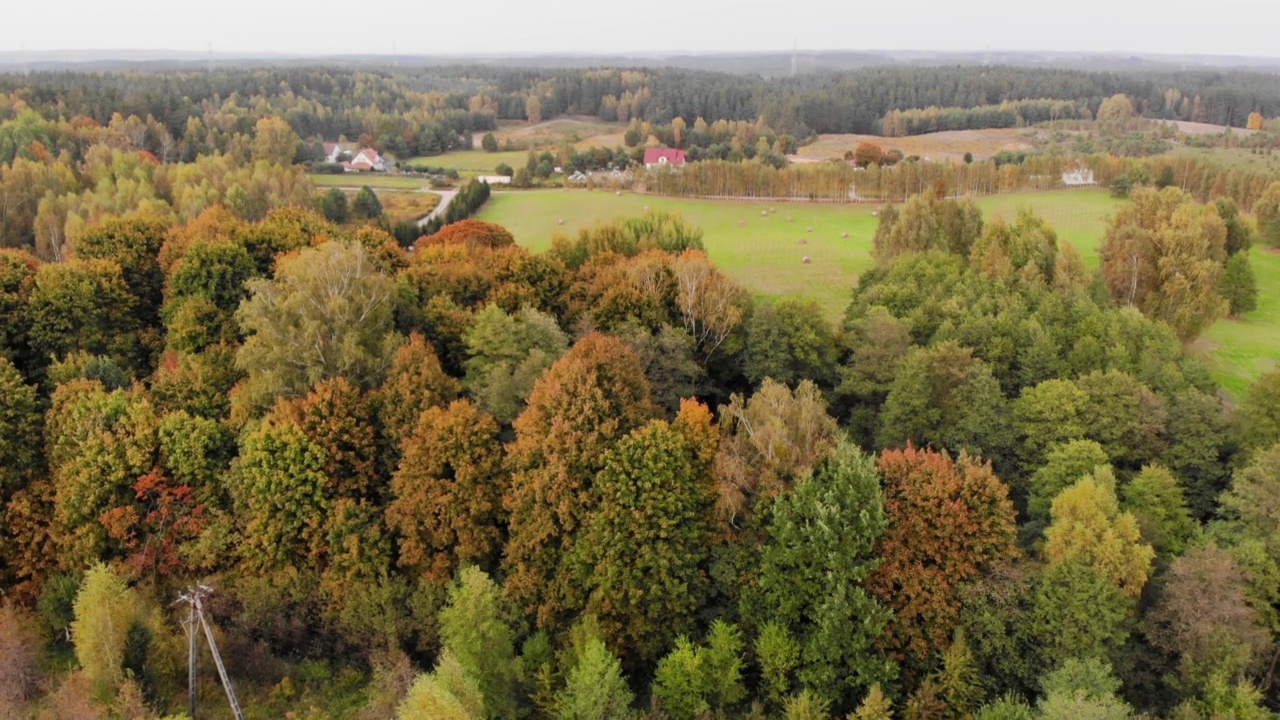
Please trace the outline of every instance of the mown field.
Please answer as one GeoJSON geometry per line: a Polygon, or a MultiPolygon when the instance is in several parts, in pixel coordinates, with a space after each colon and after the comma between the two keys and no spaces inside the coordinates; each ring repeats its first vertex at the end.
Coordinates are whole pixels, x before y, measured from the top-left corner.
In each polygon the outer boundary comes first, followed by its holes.
{"type": "Polygon", "coordinates": [[[816,141],[800,148],[794,158],[799,161],[817,161],[832,158],[842,158],[845,152],[854,150],[860,142],[867,141],[887,149],[898,149],[908,156],[915,155],[937,161],[948,160],[962,162],[965,153],[971,153],[976,161],[985,160],[1003,150],[1016,151],[1033,149],[1032,139],[1038,131],[1026,128],[1004,128],[998,129],[950,131],[903,137],[891,137],[851,134],[820,134],[816,141]]]}
{"type": "Polygon", "coordinates": [[[350,187],[358,188],[366,185],[374,189],[409,189],[416,190],[425,189],[427,183],[421,178],[407,177],[369,173],[345,173],[341,174],[313,174],[308,176],[316,187],[350,187]]]}
{"type": "MultiPolygon", "coordinates": [[[[547,248],[555,232],[570,236],[583,227],[622,216],[643,213],[646,207],[680,213],[705,231],[704,243],[711,258],[731,276],[758,297],[800,297],[818,302],[833,320],[842,316],[858,276],[872,265],[871,242],[878,222],[875,206],[699,200],[659,197],[625,192],[620,196],[603,191],[496,192],[479,217],[510,228],[519,243],[536,251],[547,248]]],[[[1019,207],[1028,207],[1054,223],[1063,239],[1077,246],[1090,262],[1096,263],[1096,245],[1103,232],[1108,215],[1117,202],[1104,191],[1085,191],[1026,193],[985,198],[979,202],[988,218],[1003,215],[1012,219],[1019,207]]]]}
{"type": "MultiPolygon", "coordinates": [[[[859,275],[872,265],[871,242],[878,222],[874,206],[696,200],[596,191],[496,192],[479,217],[511,229],[519,243],[535,251],[548,248],[555,233],[571,236],[580,228],[625,215],[642,214],[645,208],[679,212],[703,229],[707,253],[728,274],[759,298],[797,297],[816,301],[834,322],[842,316],[859,275]]],[[[1250,382],[1280,359],[1280,254],[1256,247],[1251,253],[1260,288],[1259,309],[1238,320],[1223,320],[1212,327],[1200,342],[1217,380],[1233,395],[1238,396],[1250,382]]],[[[1079,249],[1089,267],[1097,267],[1099,248],[1109,216],[1120,203],[1103,190],[1074,190],[1000,195],[977,200],[988,221],[1000,215],[1012,220],[1019,208],[1028,207],[1054,226],[1062,240],[1079,249]]]]}
{"type": "MultiPolygon", "coordinates": [[[[523,147],[553,147],[566,140],[573,143],[577,150],[600,146],[612,148],[622,144],[626,124],[602,122],[596,119],[565,117],[532,125],[517,121],[502,121],[494,134],[501,147],[509,140],[523,147]]],[[[489,153],[479,149],[483,133],[475,133],[473,137],[474,148],[470,150],[457,150],[438,155],[413,157],[403,161],[407,164],[452,168],[465,176],[493,174],[497,165],[504,163],[517,169],[526,165],[528,150],[504,151],[489,153]]]]}

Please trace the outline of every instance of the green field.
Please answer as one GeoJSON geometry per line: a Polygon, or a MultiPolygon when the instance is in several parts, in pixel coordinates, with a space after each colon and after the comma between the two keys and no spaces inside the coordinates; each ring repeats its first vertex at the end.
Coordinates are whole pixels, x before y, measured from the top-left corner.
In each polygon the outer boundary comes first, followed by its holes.
{"type": "Polygon", "coordinates": [[[517,169],[526,165],[528,155],[527,151],[498,152],[491,153],[480,150],[457,150],[438,155],[416,157],[403,161],[407,166],[421,165],[456,169],[461,175],[468,176],[487,174],[495,174],[497,165],[503,163],[517,169]]]}
{"type": "Polygon", "coordinates": [[[1215,379],[1235,397],[1240,397],[1251,382],[1264,372],[1275,368],[1280,357],[1280,252],[1255,246],[1250,252],[1250,259],[1257,277],[1259,296],[1258,309],[1237,320],[1231,319],[1219,321],[1206,332],[1199,343],[1209,351],[1208,357],[1215,379]]]}
{"type": "MultiPolygon", "coordinates": [[[[580,228],[621,216],[642,214],[645,207],[679,212],[705,231],[704,244],[710,257],[734,279],[758,297],[797,297],[815,300],[833,320],[842,316],[858,276],[872,265],[871,243],[877,224],[874,206],[862,205],[695,200],[601,191],[496,192],[479,217],[509,228],[519,243],[536,251],[548,248],[554,233],[573,235],[580,228]]],[[[979,204],[988,218],[1003,214],[1011,220],[1019,207],[1029,207],[1053,223],[1063,239],[1077,246],[1089,261],[1096,264],[1096,245],[1102,235],[1109,212],[1118,204],[1103,190],[1084,190],[1016,194],[981,199],[979,204]]]]}
{"type": "Polygon", "coordinates": [[[313,174],[308,176],[316,187],[354,187],[358,188],[366,185],[375,189],[412,189],[416,190],[425,189],[427,183],[421,178],[394,176],[390,175],[345,173],[341,174],[313,174]]]}

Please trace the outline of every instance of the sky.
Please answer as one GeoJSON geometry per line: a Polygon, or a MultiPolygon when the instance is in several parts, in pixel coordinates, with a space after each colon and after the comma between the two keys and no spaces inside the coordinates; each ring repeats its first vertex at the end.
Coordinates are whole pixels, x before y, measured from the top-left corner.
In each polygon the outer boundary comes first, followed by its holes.
{"type": "Polygon", "coordinates": [[[641,3],[592,0],[412,0],[224,0],[186,3],[169,0],[61,0],[52,6],[26,0],[6,0],[0,23],[9,28],[35,28],[39,31],[0,33],[0,52],[123,49],[240,52],[275,52],[293,54],[447,54],[701,52],[804,50],[1041,50],[1280,57],[1280,0],[1068,0],[1056,4],[1037,0],[704,0],[641,3]]]}

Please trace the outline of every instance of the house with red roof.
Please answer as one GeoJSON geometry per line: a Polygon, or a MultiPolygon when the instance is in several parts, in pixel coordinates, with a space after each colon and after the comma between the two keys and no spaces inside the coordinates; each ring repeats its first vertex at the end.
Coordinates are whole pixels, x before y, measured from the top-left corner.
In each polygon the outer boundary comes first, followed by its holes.
{"type": "Polygon", "coordinates": [[[686,153],[682,150],[671,148],[646,148],[643,161],[646,168],[667,167],[680,167],[686,165],[686,153]]]}
{"type": "Polygon", "coordinates": [[[377,151],[370,148],[363,148],[354,154],[350,161],[341,163],[346,171],[369,171],[373,170],[380,171],[385,170],[387,166],[387,162],[380,155],[377,151]]]}

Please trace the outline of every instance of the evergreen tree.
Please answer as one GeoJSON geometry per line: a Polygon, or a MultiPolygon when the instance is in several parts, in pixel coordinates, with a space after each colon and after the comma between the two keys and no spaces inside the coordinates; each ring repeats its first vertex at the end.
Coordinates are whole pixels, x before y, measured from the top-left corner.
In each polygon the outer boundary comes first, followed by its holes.
{"type": "Polygon", "coordinates": [[[1247,253],[1241,252],[1233,255],[1228,259],[1220,282],[1219,291],[1229,304],[1229,311],[1232,316],[1239,316],[1257,309],[1258,303],[1258,294],[1257,281],[1247,253]]]}

